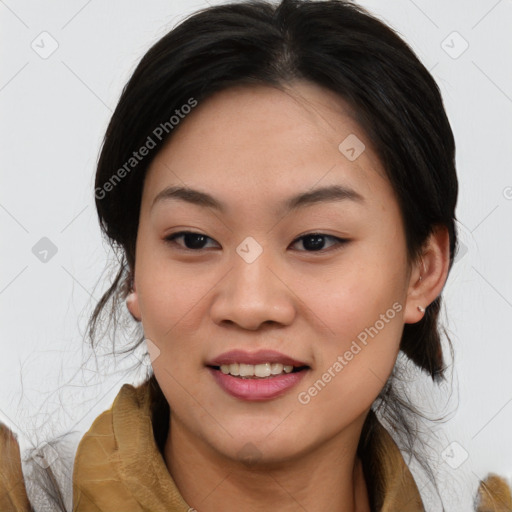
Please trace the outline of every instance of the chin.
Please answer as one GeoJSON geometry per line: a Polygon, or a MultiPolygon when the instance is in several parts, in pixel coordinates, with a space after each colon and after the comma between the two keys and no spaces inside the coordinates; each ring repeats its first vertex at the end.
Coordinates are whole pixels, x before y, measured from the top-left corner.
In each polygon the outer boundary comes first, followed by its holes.
{"type": "Polygon", "coordinates": [[[240,463],[249,468],[255,469],[277,469],[288,464],[292,460],[300,456],[304,451],[295,443],[283,443],[282,439],[274,443],[266,443],[262,445],[261,441],[255,440],[244,440],[244,442],[237,442],[237,448],[234,453],[230,452],[229,457],[235,462],[240,463]]]}
{"type": "Polygon", "coordinates": [[[264,468],[277,467],[303,455],[309,451],[315,443],[308,443],[303,434],[304,429],[299,429],[295,432],[290,432],[290,429],[284,429],[280,432],[275,427],[275,422],[273,429],[255,427],[248,429],[238,429],[235,424],[225,425],[228,432],[236,433],[233,437],[225,436],[212,438],[204,437],[205,441],[220,455],[232,461],[255,469],[259,467],[264,468]]]}

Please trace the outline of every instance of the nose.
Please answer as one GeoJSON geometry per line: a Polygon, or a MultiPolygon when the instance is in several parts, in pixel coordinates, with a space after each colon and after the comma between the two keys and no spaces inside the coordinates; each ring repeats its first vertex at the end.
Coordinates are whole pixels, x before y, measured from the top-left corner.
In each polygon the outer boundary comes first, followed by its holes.
{"type": "Polygon", "coordinates": [[[214,322],[218,324],[235,324],[244,329],[251,330],[259,330],[263,324],[276,324],[280,326],[292,324],[296,314],[295,297],[292,291],[292,287],[284,273],[268,256],[268,252],[264,250],[256,260],[248,262],[235,253],[233,257],[233,265],[231,269],[219,284],[217,293],[211,307],[211,315],[214,322]]]}

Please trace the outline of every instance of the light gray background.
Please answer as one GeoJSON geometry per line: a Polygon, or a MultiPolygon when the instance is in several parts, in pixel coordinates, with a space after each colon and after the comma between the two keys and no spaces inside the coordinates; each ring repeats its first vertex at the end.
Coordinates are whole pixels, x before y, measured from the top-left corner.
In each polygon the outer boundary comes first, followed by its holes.
{"type": "MultiPolygon", "coordinates": [[[[0,74],[1,142],[0,236],[2,240],[0,286],[1,349],[0,370],[0,419],[17,432],[22,447],[30,446],[27,436],[44,439],[45,435],[77,428],[84,431],[98,414],[110,406],[122,383],[139,380],[142,374],[124,371],[136,358],[116,361],[105,356],[93,361],[82,340],[86,318],[107,281],[98,282],[108,258],[107,248],[101,240],[93,203],[93,175],[102,137],[122,88],[145,51],[185,15],[208,4],[197,1],[60,1],[48,2],[0,0],[1,45],[0,74]],[[51,240],[58,252],[43,262],[31,250],[43,236],[51,240]]],[[[399,0],[384,2],[366,0],[360,3],[396,29],[413,48],[439,84],[456,139],[460,193],[457,211],[462,249],[445,288],[446,324],[456,350],[453,397],[446,411],[455,411],[438,431],[439,445],[432,448],[431,461],[444,483],[442,495],[451,510],[469,510],[479,480],[490,470],[512,478],[512,371],[512,275],[512,181],[510,145],[512,138],[512,2],[508,0],[451,1],[399,0]]],[[[449,399],[428,391],[417,397],[426,407],[449,399]]]]}

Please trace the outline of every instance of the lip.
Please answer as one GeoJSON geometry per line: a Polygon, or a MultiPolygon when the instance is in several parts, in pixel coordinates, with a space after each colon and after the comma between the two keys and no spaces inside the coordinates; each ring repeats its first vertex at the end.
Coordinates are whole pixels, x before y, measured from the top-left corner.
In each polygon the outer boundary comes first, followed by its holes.
{"type": "Polygon", "coordinates": [[[223,353],[207,363],[208,370],[220,388],[228,394],[239,399],[249,401],[261,401],[273,399],[283,395],[296,385],[306,374],[310,368],[306,363],[281,353],[274,350],[262,349],[255,352],[249,352],[237,349],[223,353]],[[218,367],[236,363],[255,365],[266,363],[275,363],[304,368],[299,371],[261,378],[242,378],[223,373],[218,367]]]}
{"type": "Polygon", "coordinates": [[[296,367],[309,366],[307,363],[297,360],[279,352],[272,350],[260,350],[252,353],[241,350],[232,350],[221,354],[205,364],[208,366],[216,366],[232,364],[236,363],[249,364],[253,365],[267,363],[279,363],[285,365],[291,365],[296,367]]]}
{"type": "Polygon", "coordinates": [[[253,379],[249,378],[245,379],[222,373],[220,370],[208,366],[209,372],[222,390],[235,398],[247,401],[263,401],[273,399],[283,395],[298,384],[303,377],[308,373],[309,369],[305,369],[301,371],[258,379],[253,379]]]}

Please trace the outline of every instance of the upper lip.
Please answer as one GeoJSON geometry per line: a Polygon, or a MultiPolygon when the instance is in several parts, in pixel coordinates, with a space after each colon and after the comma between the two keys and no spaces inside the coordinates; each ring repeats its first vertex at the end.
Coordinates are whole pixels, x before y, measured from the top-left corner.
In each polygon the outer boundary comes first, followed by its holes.
{"type": "Polygon", "coordinates": [[[249,364],[253,365],[267,363],[279,363],[285,365],[289,365],[297,367],[308,366],[307,364],[279,352],[272,350],[261,350],[254,352],[249,352],[242,350],[230,350],[232,351],[224,352],[207,363],[208,366],[214,366],[227,365],[236,363],[249,364]]]}

